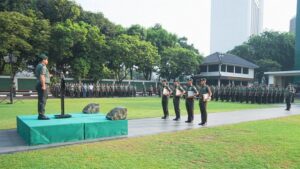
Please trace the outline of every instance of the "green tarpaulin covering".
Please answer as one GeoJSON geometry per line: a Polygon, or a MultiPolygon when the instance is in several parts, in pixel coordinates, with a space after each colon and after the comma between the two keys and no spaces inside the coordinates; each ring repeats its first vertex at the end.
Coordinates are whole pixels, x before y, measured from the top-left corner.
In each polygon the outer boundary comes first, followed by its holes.
{"type": "Polygon", "coordinates": [[[25,116],[17,116],[17,130],[20,136],[30,145],[47,144],[63,142],[76,141],[88,139],[93,139],[107,137],[119,136],[128,134],[128,120],[119,120],[115,121],[107,120],[103,114],[83,114],[79,113],[77,114],[72,114],[72,118],[64,119],[55,119],[53,114],[48,116],[52,119],[50,120],[37,120],[37,115],[25,116]]]}

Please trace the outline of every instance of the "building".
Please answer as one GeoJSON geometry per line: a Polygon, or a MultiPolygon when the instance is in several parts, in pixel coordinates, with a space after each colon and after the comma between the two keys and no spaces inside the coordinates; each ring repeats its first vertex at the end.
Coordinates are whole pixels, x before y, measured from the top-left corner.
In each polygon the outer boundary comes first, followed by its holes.
{"type": "Polygon", "coordinates": [[[285,87],[289,84],[288,83],[292,82],[293,77],[299,77],[300,75],[300,70],[292,70],[290,71],[282,71],[268,72],[264,72],[264,73],[268,78],[268,85],[272,86],[276,86],[285,87]]]}
{"type": "Polygon", "coordinates": [[[258,66],[244,59],[234,55],[230,54],[225,54],[216,52],[216,53],[210,55],[206,57],[200,67],[200,73],[199,75],[195,75],[194,78],[197,82],[201,78],[207,78],[209,84],[214,85],[219,85],[219,87],[222,83],[223,85],[232,84],[238,85],[242,84],[247,86],[249,82],[253,82],[254,78],[254,69],[258,68],[258,66]]]}
{"type": "Polygon", "coordinates": [[[292,33],[296,33],[296,17],[293,17],[290,21],[290,27],[289,32],[292,33]]]}
{"type": "Polygon", "coordinates": [[[247,41],[250,36],[258,34],[262,32],[263,22],[263,12],[264,0],[211,0],[211,38],[210,51],[211,53],[220,52],[224,53],[228,51],[233,49],[235,46],[240,45],[244,42],[247,41]]]}

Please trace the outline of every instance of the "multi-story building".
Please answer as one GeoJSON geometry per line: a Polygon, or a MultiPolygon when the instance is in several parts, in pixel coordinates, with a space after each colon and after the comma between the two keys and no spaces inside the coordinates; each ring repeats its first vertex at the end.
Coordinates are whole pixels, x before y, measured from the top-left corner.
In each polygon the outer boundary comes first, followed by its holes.
{"type": "Polygon", "coordinates": [[[235,46],[240,45],[244,42],[247,41],[250,36],[258,34],[262,32],[263,22],[263,12],[264,0],[212,0],[211,7],[211,53],[220,52],[226,52],[234,48],[235,46]]]}

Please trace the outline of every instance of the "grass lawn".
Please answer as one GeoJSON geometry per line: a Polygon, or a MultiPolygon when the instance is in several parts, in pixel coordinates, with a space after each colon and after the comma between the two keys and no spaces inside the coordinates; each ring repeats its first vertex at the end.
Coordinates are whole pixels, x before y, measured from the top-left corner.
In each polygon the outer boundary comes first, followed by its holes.
{"type": "MultiPolygon", "coordinates": [[[[161,99],[156,97],[148,98],[150,97],[139,97],[135,98],[102,98],[80,99],[65,99],[65,111],[68,113],[78,113],[82,111],[83,107],[89,103],[100,103],[100,112],[106,113],[113,108],[117,106],[125,106],[128,110],[128,119],[145,118],[154,117],[158,117],[162,116],[161,99]]],[[[12,105],[8,104],[0,103],[0,129],[5,129],[16,128],[16,115],[25,115],[36,114],[37,110],[37,99],[32,99],[30,100],[24,100],[23,99],[24,103],[18,102],[12,105]]],[[[210,113],[249,109],[265,108],[275,106],[273,105],[267,105],[247,104],[219,102],[210,102],[208,106],[208,112],[210,113]]],[[[48,99],[46,107],[46,114],[59,114],[60,110],[60,99],[48,99]]],[[[171,116],[176,114],[174,112],[172,98],[169,101],[169,111],[171,116]]],[[[181,99],[181,109],[182,115],[186,115],[185,105],[185,101],[181,99]]],[[[198,104],[198,100],[195,105],[195,114],[200,112],[198,104]]]]}
{"type": "Polygon", "coordinates": [[[251,122],[212,128],[203,128],[143,137],[75,145],[27,152],[23,152],[12,154],[0,155],[0,168],[7,168],[11,169],[18,168],[62,168],[66,169],[83,168],[154,168],[152,169],[164,168],[221,168],[300,168],[300,116],[291,116],[284,118],[261,121],[251,122]]]}

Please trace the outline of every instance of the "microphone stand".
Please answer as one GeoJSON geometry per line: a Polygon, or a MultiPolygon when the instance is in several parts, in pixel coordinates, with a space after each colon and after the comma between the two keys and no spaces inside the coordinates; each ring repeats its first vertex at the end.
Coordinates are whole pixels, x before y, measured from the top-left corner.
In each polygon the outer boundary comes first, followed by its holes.
{"type": "Polygon", "coordinates": [[[60,92],[61,100],[61,114],[59,115],[55,115],[55,118],[59,119],[62,118],[69,118],[73,117],[69,114],[65,114],[64,98],[65,92],[65,78],[63,72],[61,72],[61,88],[60,92]]]}

